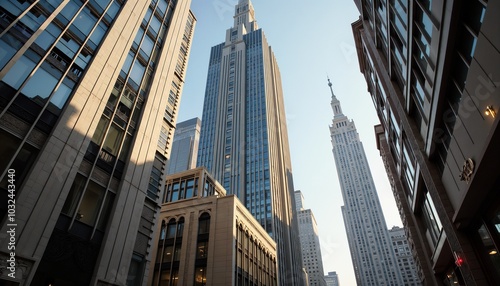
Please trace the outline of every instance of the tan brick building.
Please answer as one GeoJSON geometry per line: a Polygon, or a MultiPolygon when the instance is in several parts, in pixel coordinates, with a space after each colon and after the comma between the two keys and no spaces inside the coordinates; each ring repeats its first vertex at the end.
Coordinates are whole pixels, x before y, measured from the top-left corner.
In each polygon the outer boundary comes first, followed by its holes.
{"type": "Polygon", "coordinates": [[[226,196],[226,192],[219,183],[212,178],[203,167],[194,169],[167,176],[165,197],[160,216],[160,229],[154,243],[155,249],[153,258],[156,263],[151,269],[149,285],[277,285],[276,243],[272,239],[235,195],[226,196]]]}

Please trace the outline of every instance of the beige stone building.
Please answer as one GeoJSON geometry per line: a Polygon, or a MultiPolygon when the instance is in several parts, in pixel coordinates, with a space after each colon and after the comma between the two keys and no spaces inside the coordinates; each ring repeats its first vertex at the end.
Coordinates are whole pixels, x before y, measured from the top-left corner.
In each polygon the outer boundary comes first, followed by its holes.
{"type": "Polygon", "coordinates": [[[233,285],[277,285],[277,273],[276,244],[258,222],[239,200],[235,195],[226,196],[226,190],[202,167],[167,176],[165,196],[160,215],[159,231],[155,239],[153,252],[155,264],[151,269],[149,285],[218,285],[222,286],[233,285]]]}
{"type": "Polygon", "coordinates": [[[196,19],[190,10],[190,1],[162,0],[121,0],[75,1],[70,0],[28,1],[0,0],[0,223],[0,285],[58,285],[62,286],[115,285],[145,285],[149,267],[151,244],[160,207],[164,178],[163,170],[170,151],[196,19]],[[12,227],[15,233],[15,250],[8,247],[10,237],[5,235],[12,227]],[[15,255],[13,270],[6,271],[6,259],[15,255]],[[15,214],[7,210],[15,208],[15,214]]]}

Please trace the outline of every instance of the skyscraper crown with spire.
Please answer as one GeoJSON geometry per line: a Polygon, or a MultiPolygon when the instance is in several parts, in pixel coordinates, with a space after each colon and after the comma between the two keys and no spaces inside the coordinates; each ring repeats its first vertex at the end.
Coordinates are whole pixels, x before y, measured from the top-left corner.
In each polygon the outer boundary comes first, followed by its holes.
{"type": "Polygon", "coordinates": [[[332,84],[329,78],[327,78],[328,80],[328,85],[330,88],[331,94],[332,96],[331,105],[334,112],[334,116],[336,117],[341,116],[343,115],[341,107],[340,102],[336,97],[333,91],[332,84]]]}

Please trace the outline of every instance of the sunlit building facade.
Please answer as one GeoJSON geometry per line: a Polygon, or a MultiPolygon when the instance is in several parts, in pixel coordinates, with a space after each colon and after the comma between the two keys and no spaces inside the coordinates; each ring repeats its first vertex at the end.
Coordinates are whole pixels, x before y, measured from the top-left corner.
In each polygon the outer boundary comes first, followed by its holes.
{"type": "Polygon", "coordinates": [[[353,120],[349,120],[347,116],[343,114],[340,102],[333,92],[332,85],[329,81],[332,98],[331,105],[334,113],[334,117],[330,129],[334,158],[341,189],[344,205],[341,207],[355,275],[357,284],[378,286],[383,285],[404,285],[396,260],[388,232],[385,220],[367,159],[353,120]]]}
{"type": "Polygon", "coordinates": [[[235,6],[234,26],[227,30],[225,42],[212,47],[209,62],[202,121],[202,125],[197,166],[205,166],[223,186],[228,192],[237,196],[277,243],[280,285],[301,285],[303,280],[301,269],[300,244],[297,232],[297,222],[294,214],[292,169],[289,148],[282,88],[279,68],[275,56],[264,35],[263,30],[258,28],[251,2],[247,0],[242,0],[235,6]]]}
{"type": "MultiPolygon", "coordinates": [[[[162,0],[123,1],[119,0],[87,1],[52,0],[48,1],[7,1],[0,1],[0,139],[0,216],[3,234],[8,230],[7,221],[15,224],[15,253],[17,274],[1,270],[0,280],[3,285],[143,285],[151,257],[150,247],[160,207],[165,164],[169,154],[196,19],[189,9],[190,1],[162,0]],[[5,199],[15,185],[15,217],[6,210],[12,204],[5,199]]],[[[10,253],[7,248],[9,237],[0,235],[1,269],[10,253]]]]}
{"type": "Polygon", "coordinates": [[[311,209],[304,209],[304,198],[301,191],[295,191],[296,210],[297,214],[299,229],[298,228],[302,254],[302,263],[308,274],[308,286],[326,286],[324,278],[324,274],[321,251],[318,228],[317,227],[317,222],[311,209]]]}
{"type": "Polygon", "coordinates": [[[328,275],[325,275],[324,278],[326,282],[326,286],[340,286],[339,282],[339,278],[337,273],[334,271],[332,272],[328,272],[328,275]]]}
{"type": "Polygon", "coordinates": [[[496,164],[500,156],[498,148],[500,137],[498,124],[500,100],[499,80],[500,68],[500,41],[498,36],[500,1],[397,0],[393,1],[356,1],[362,17],[352,25],[360,66],[382,125],[376,127],[377,143],[387,171],[416,263],[425,285],[500,285],[500,233],[499,229],[500,203],[500,172],[496,164]]]}
{"type": "Polygon", "coordinates": [[[259,223],[234,194],[226,196],[226,192],[218,182],[208,174],[204,167],[194,169],[170,175],[166,179],[166,191],[160,215],[159,231],[155,240],[153,254],[154,266],[147,285],[190,285],[199,286],[232,285],[259,285],[278,286],[277,272],[276,244],[259,223]]]}

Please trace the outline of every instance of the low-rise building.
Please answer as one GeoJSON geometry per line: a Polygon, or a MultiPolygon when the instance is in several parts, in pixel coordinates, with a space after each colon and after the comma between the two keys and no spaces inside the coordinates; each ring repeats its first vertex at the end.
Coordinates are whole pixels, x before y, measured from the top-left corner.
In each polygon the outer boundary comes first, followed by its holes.
{"type": "Polygon", "coordinates": [[[167,176],[165,196],[160,215],[161,226],[155,241],[153,255],[154,267],[150,269],[151,277],[148,285],[258,285],[277,285],[277,275],[276,244],[268,234],[235,195],[226,196],[226,190],[215,180],[208,173],[204,167],[194,169],[167,176]]]}

